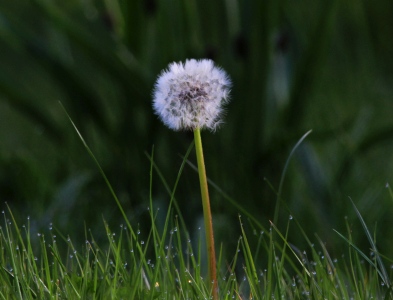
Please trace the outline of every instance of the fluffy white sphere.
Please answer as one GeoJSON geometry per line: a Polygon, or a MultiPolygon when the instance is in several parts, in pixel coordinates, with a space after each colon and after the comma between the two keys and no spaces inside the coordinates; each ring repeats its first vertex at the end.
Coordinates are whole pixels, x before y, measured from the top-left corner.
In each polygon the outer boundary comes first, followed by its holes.
{"type": "Polygon", "coordinates": [[[155,112],[168,127],[174,130],[193,130],[197,128],[215,130],[221,122],[221,117],[223,109],[223,105],[229,101],[229,94],[231,83],[229,78],[225,71],[220,68],[215,66],[212,60],[206,59],[199,60],[191,59],[184,63],[171,63],[165,71],[164,69],[156,81],[153,96],[153,107],[155,112]]]}

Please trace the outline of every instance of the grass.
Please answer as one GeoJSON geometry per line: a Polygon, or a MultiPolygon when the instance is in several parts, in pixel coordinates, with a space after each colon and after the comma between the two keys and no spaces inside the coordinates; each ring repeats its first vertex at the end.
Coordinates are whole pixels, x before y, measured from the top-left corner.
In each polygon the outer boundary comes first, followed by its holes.
{"type": "MultiPolygon", "coordinates": [[[[3,213],[3,224],[0,229],[1,268],[0,273],[0,299],[212,299],[212,292],[203,267],[207,264],[203,251],[204,228],[199,228],[197,235],[191,235],[176,204],[175,193],[183,170],[193,145],[191,144],[180,167],[174,187],[168,190],[171,199],[163,227],[157,224],[158,208],[153,206],[152,192],[155,174],[168,189],[167,184],[154,160],[154,150],[150,156],[150,203],[145,213],[150,217],[150,230],[145,232],[131,226],[126,218],[119,222],[119,227],[112,229],[103,219],[103,229],[108,240],[102,246],[98,245],[89,229],[85,228],[85,245],[74,245],[71,236],[64,236],[51,222],[46,232],[32,233],[30,216],[20,227],[9,206],[3,213]]],[[[217,262],[219,294],[220,299],[392,299],[391,269],[384,265],[393,260],[379,253],[376,244],[376,233],[371,233],[356,206],[351,202],[360,222],[356,228],[346,219],[347,233],[332,232],[333,237],[341,241],[345,249],[339,256],[334,249],[329,251],[325,243],[317,236],[309,238],[299,222],[287,211],[287,223],[283,230],[279,228],[272,222],[257,220],[237,205],[244,214],[239,219],[240,234],[235,248],[227,250],[231,255],[223,255],[226,244],[219,245],[217,262]],[[370,244],[370,253],[365,253],[353,243],[352,231],[362,229],[370,244]],[[300,232],[308,247],[300,250],[290,237],[294,230],[300,232]]],[[[102,170],[100,169],[120,209],[122,208],[102,170]]],[[[90,155],[95,158],[80,134],[81,139],[90,155]]],[[[307,132],[295,147],[291,154],[305,137],[307,132]]],[[[212,183],[213,188],[220,189],[212,183]]],[[[391,189],[389,193],[393,200],[391,189]]]]}
{"type": "MultiPolygon", "coordinates": [[[[120,224],[118,228],[112,229],[103,221],[107,242],[104,248],[97,244],[89,230],[85,230],[85,245],[73,245],[71,238],[63,236],[51,224],[47,231],[33,235],[30,228],[30,218],[20,227],[13,216],[11,210],[3,211],[3,222],[0,232],[0,239],[2,268],[0,272],[0,299],[209,299],[211,295],[205,275],[201,270],[201,265],[207,263],[202,260],[202,229],[199,236],[191,236],[174,214],[168,212],[164,229],[156,226],[157,209],[149,208],[146,213],[152,218],[151,229],[148,233],[137,230],[134,236],[126,225],[120,224]]],[[[290,242],[290,230],[303,230],[293,217],[288,218],[288,223],[283,233],[272,222],[267,231],[261,229],[264,224],[251,222],[243,225],[243,217],[238,217],[242,233],[230,261],[220,255],[218,259],[218,278],[220,299],[392,299],[391,273],[384,263],[393,261],[377,252],[374,240],[370,240],[372,253],[364,253],[353,244],[350,225],[346,234],[338,233],[337,238],[342,237],[347,249],[338,257],[331,255],[323,241],[316,237],[312,239],[304,235],[304,239],[310,244],[307,250],[299,249],[290,242]],[[257,241],[257,248],[252,248],[249,243],[250,238],[257,241]],[[246,227],[256,229],[248,233],[246,227]],[[316,240],[315,246],[310,240],[316,240]]],[[[369,235],[367,227],[363,230],[369,235]]]]}

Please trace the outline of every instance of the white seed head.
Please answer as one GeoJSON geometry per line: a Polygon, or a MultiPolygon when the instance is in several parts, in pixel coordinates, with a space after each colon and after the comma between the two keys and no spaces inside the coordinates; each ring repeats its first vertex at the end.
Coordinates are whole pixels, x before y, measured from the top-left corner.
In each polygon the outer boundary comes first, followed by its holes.
{"type": "Polygon", "coordinates": [[[225,71],[220,68],[215,66],[212,60],[206,59],[199,60],[191,59],[184,63],[171,63],[165,71],[164,69],[156,81],[153,96],[153,107],[155,112],[168,127],[176,131],[180,130],[209,129],[214,131],[220,123],[222,123],[221,117],[223,110],[223,105],[229,101],[229,94],[231,83],[229,78],[225,71]]]}

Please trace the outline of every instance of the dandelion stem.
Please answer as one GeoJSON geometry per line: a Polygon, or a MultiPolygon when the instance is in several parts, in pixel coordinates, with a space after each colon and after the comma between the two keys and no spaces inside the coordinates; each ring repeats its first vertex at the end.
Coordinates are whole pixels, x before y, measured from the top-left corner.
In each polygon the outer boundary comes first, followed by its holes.
{"type": "Polygon", "coordinates": [[[196,128],[194,131],[195,146],[197,159],[199,177],[200,181],[201,193],[203,209],[207,248],[208,264],[208,269],[209,279],[212,286],[213,299],[218,300],[218,287],[216,269],[216,261],[213,230],[212,217],[210,208],[210,204],[207,179],[205,167],[200,129],[196,128]]]}

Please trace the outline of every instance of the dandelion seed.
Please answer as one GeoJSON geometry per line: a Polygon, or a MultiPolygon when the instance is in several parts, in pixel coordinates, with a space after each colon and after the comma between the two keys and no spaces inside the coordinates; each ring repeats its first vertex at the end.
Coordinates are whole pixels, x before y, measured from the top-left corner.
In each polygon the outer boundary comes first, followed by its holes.
{"type": "Polygon", "coordinates": [[[229,94],[231,82],[225,71],[215,66],[212,60],[205,59],[201,60],[190,59],[183,63],[171,63],[168,67],[168,69],[163,71],[156,82],[153,95],[153,108],[165,125],[176,131],[182,130],[207,129],[214,131],[220,123],[222,123],[221,117],[223,110],[223,105],[229,101],[229,94]]]}

